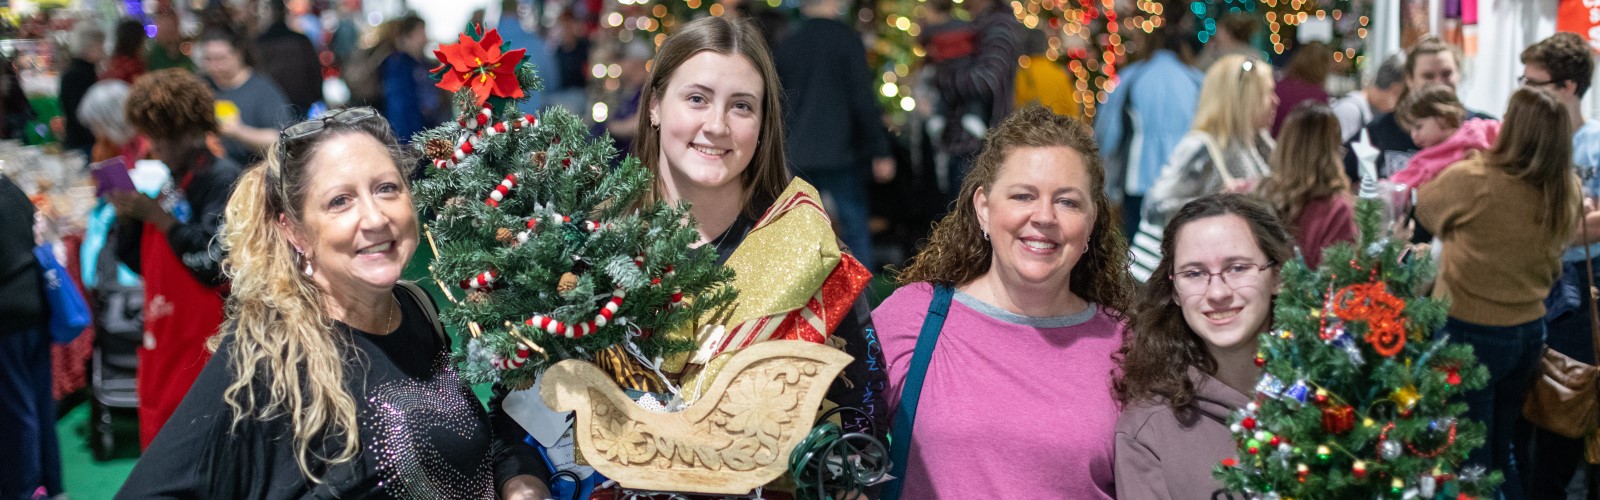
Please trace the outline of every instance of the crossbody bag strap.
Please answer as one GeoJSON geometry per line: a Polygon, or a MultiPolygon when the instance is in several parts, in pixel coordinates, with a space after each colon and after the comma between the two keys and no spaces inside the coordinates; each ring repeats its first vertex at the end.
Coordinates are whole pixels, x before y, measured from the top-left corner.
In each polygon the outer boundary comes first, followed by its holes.
{"type": "Polygon", "coordinates": [[[1594,271],[1586,221],[1580,219],[1580,228],[1582,236],[1582,245],[1584,249],[1585,276],[1588,287],[1585,291],[1590,314],[1591,338],[1591,345],[1593,357],[1592,364],[1600,367],[1600,307],[1596,303],[1596,294],[1600,292],[1596,288],[1594,280],[1594,271]]]}
{"type": "Polygon", "coordinates": [[[411,298],[416,301],[426,317],[431,324],[436,335],[444,346],[448,347],[449,343],[437,310],[433,302],[426,292],[412,281],[397,281],[398,286],[410,294],[411,298]]]}
{"type": "Polygon", "coordinates": [[[1205,147],[1214,167],[1219,173],[1223,179],[1224,183],[1224,188],[1235,179],[1232,174],[1228,169],[1222,154],[1222,149],[1213,136],[1208,133],[1201,132],[1201,136],[1204,142],[1205,147]]]}
{"type": "Polygon", "coordinates": [[[907,372],[900,399],[891,428],[891,444],[890,448],[891,474],[895,479],[885,487],[880,498],[884,500],[899,500],[903,489],[916,412],[928,366],[953,298],[954,290],[950,285],[935,285],[932,299],[915,347],[912,360],[907,372]]]}

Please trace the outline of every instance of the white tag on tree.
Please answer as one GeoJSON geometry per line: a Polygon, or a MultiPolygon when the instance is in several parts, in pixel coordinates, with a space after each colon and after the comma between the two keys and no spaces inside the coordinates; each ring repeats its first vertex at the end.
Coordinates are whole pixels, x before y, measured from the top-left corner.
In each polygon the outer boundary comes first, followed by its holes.
{"type": "Polygon", "coordinates": [[[541,445],[547,448],[555,446],[565,432],[573,426],[573,412],[557,412],[548,407],[540,395],[542,380],[542,374],[529,389],[510,392],[502,402],[502,408],[509,415],[541,445]]]}

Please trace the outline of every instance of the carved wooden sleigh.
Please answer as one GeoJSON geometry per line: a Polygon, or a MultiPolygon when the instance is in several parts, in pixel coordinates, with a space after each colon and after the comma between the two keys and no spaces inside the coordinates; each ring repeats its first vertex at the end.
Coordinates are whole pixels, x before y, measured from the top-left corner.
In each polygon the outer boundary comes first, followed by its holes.
{"type": "Polygon", "coordinates": [[[591,466],[628,489],[743,495],[778,478],[785,471],[791,451],[810,431],[826,389],[852,358],[838,349],[806,341],[776,340],[752,345],[734,354],[703,396],[681,412],[656,414],[637,405],[603,372],[591,363],[569,360],[553,365],[544,376],[541,396],[554,411],[576,411],[575,435],[578,449],[591,466]]]}

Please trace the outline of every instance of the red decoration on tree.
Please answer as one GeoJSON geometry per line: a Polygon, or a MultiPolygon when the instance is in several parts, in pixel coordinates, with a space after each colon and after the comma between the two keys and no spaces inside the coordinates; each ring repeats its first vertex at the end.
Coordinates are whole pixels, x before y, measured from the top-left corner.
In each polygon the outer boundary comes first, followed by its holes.
{"type": "Polygon", "coordinates": [[[461,34],[458,43],[440,46],[435,52],[435,56],[442,64],[430,71],[440,78],[439,88],[455,93],[463,88],[470,88],[476,97],[477,104],[482,105],[492,96],[506,98],[521,98],[525,95],[517,79],[515,68],[524,59],[525,49],[517,49],[502,53],[502,40],[497,31],[491,29],[477,41],[465,34],[461,34]]]}
{"type": "Polygon", "coordinates": [[[1356,460],[1352,466],[1352,474],[1354,478],[1360,480],[1365,479],[1367,472],[1366,462],[1361,460],[1356,460]]]}
{"type": "Polygon", "coordinates": [[[1233,467],[1237,465],[1236,459],[1232,457],[1222,459],[1221,465],[1225,467],[1233,467]]]}
{"type": "Polygon", "coordinates": [[[1387,291],[1384,282],[1351,285],[1338,290],[1332,298],[1334,305],[1333,313],[1345,321],[1358,321],[1365,322],[1368,330],[1365,339],[1381,355],[1388,357],[1399,353],[1405,344],[1405,335],[1403,315],[1405,302],[1387,291]]]}
{"type": "Polygon", "coordinates": [[[1354,410],[1352,406],[1339,404],[1332,404],[1322,409],[1322,426],[1324,431],[1333,434],[1341,434],[1352,429],[1355,421],[1354,410]]]}
{"type": "Polygon", "coordinates": [[[1450,385],[1459,385],[1462,381],[1459,371],[1459,367],[1452,366],[1445,369],[1447,373],[1446,379],[1446,383],[1450,385]]]}
{"type": "Polygon", "coordinates": [[[1244,429],[1251,430],[1255,429],[1256,425],[1256,420],[1252,417],[1246,417],[1241,421],[1241,425],[1244,429]]]}
{"type": "Polygon", "coordinates": [[[498,207],[500,202],[508,195],[510,190],[516,186],[516,175],[513,173],[507,175],[505,179],[491,192],[485,203],[492,207],[498,207]]]}

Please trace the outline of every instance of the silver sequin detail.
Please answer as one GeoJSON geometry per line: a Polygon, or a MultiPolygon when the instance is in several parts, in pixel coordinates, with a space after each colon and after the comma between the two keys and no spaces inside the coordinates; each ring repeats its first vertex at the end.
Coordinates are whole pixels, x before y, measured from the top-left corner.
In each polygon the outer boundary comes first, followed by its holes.
{"type": "Polygon", "coordinates": [[[377,468],[385,489],[396,498],[435,499],[472,499],[495,498],[492,461],[487,449],[480,461],[471,471],[464,471],[448,463],[429,437],[429,431],[441,428],[466,441],[475,432],[489,432],[488,421],[480,421],[481,409],[476,400],[469,400],[446,353],[435,365],[434,377],[426,380],[400,380],[383,383],[369,392],[368,407],[362,414],[373,433],[369,453],[379,461],[377,468]]]}

